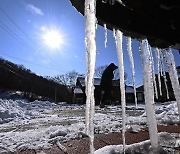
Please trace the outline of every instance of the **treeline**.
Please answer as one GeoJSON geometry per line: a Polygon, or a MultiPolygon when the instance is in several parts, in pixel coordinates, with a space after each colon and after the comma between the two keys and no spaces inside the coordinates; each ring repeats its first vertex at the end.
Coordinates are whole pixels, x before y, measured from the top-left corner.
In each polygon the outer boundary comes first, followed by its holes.
{"type": "Polygon", "coordinates": [[[40,97],[37,96],[41,96],[41,99],[46,98],[56,101],[66,101],[66,96],[68,95],[68,91],[66,87],[53,81],[54,80],[49,80],[41,76],[37,76],[37,75],[31,72],[31,70],[27,69],[22,65],[18,65],[8,61],[1,58],[0,59],[0,88],[7,90],[13,90],[20,91],[24,92],[24,97],[28,98],[28,99],[32,100],[40,98],[40,97]]]}

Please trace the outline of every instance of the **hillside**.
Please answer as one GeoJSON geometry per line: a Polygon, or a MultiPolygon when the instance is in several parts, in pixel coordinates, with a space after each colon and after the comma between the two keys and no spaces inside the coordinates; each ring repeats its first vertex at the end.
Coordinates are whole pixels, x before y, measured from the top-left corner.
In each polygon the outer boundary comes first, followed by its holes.
{"type": "Polygon", "coordinates": [[[61,101],[65,101],[66,99],[67,92],[68,92],[66,87],[55,82],[51,80],[49,80],[41,76],[39,76],[31,72],[31,70],[25,68],[24,66],[15,64],[4,59],[0,58],[0,92],[2,92],[6,90],[9,90],[22,91],[24,96],[25,97],[32,101],[32,100],[37,99],[37,96],[43,96],[40,98],[47,98],[51,100],[61,101]]]}

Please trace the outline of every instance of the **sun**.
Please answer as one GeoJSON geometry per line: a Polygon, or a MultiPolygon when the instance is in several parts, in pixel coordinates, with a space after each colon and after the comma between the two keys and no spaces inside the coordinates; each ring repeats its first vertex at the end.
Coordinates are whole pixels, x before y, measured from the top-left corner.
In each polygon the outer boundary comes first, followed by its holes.
{"type": "Polygon", "coordinates": [[[57,30],[50,30],[46,31],[47,32],[43,35],[43,39],[45,43],[49,48],[54,49],[59,49],[60,47],[60,46],[63,42],[62,36],[61,36],[59,31],[57,30]]]}

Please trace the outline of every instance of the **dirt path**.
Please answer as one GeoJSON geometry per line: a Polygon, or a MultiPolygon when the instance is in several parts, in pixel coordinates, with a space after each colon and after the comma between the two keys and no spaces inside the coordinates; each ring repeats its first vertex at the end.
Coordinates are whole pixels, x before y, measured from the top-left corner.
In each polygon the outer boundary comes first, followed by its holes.
{"type": "MultiPolygon", "coordinates": [[[[46,150],[42,150],[44,149],[38,151],[31,149],[25,149],[19,150],[15,152],[1,153],[2,154],[44,154],[88,154],[89,150],[89,146],[88,139],[86,138],[84,138],[80,140],[74,140],[63,144],[63,146],[67,149],[67,153],[59,148],[58,147],[57,145],[53,145],[51,149],[46,150]]],[[[104,135],[105,134],[100,134],[95,136],[95,149],[98,149],[108,145],[115,145],[122,144],[122,142],[121,133],[111,133],[104,135]]],[[[131,144],[136,143],[147,140],[149,139],[149,135],[148,130],[147,128],[137,133],[134,133],[126,132],[126,144],[131,144]]],[[[180,135],[180,125],[171,125],[163,126],[165,125],[162,125],[158,126],[158,131],[160,132],[179,133],[180,135]]],[[[180,152],[180,147],[175,149],[178,150],[179,150],[179,154],[180,152]]]]}

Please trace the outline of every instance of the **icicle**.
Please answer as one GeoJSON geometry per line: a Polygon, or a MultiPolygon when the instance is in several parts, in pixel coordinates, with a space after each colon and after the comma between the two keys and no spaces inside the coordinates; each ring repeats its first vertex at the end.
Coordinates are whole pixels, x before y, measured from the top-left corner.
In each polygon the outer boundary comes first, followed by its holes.
{"type": "Polygon", "coordinates": [[[107,29],[106,24],[104,24],[105,36],[104,45],[105,43],[105,49],[107,46],[107,29]]]}
{"type": "Polygon", "coordinates": [[[160,52],[158,48],[155,48],[156,61],[157,65],[158,81],[159,88],[160,94],[160,96],[162,96],[161,83],[160,70],[160,52]]]}
{"type": "Polygon", "coordinates": [[[145,99],[146,110],[148,125],[150,138],[152,149],[157,149],[158,147],[158,141],[157,124],[155,115],[154,104],[154,90],[153,86],[152,71],[152,65],[150,55],[150,53],[147,40],[142,40],[140,43],[140,52],[142,60],[143,72],[144,91],[145,97],[145,99]]]}
{"type": "Polygon", "coordinates": [[[118,30],[116,30],[115,37],[117,52],[118,59],[119,63],[119,67],[120,81],[120,87],[121,97],[122,113],[122,126],[123,124],[122,132],[123,144],[124,154],[125,152],[125,145],[126,145],[125,141],[126,121],[126,113],[125,109],[126,105],[125,93],[125,89],[124,74],[124,66],[123,57],[122,42],[122,32],[118,30]]]}
{"type": "Polygon", "coordinates": [[[160,66],[159,64],[160,70],[160,76],[163,76],[163,65],[161,59],[161,50],[159,50],[159,55],[160,53],[159,57],[160,55],[160,62],[159,60],[160,66]]]}
{"type": "Polygon", "coordinates": [[[96,10],[96,0],[85,0],[85,11],[86,27],[85,32],[86,30],[86,36],[85,40],[86,48],[86,132],[90,139],[90,154],[93,154],[94,152],[94,144],[93,146],[94,138],[94,123],[93,125],[94,117],[94,108],[95,104],[94,99],[94,74],[95,70],[96,52],[96,40],[95,42],[96,34],[96,16],[95,18],[96,10]]]}
{"type": "Polygon", "coordinates": [[[150,57],[152,65],[152,74],[154,87],[156,99],[158,99],[157,85],[156,82],[155,76],[154,65],[154,61],[151,48],[149,45],[150,55],[150,57]]]}
{"type": "Polygon", "coordinates": [[[116,31],[113,27],[113,37],[116,38],[116,31]]]}
{"type": "Polygon", "coordinates": [[[162,72],[163,75],[165,87],[166,91],[167,99],[169,99],[169,92],[167,84],[167,81],[165,69],[163,59],[163,55],[161,51],[160,58],[162,66],[162,70],[163,74],[162,72]]]}
{"type": "Polygon", "coordinates": [[[107,3],[109,1],[107,0],[102,0],[103,3],[107,3]]]}
{"type": "Polygon", "coordinates": [[[125,4],[121,1],[123,0],[115,0],[118,2],[122,5],[125,6],[125,4]]]}
{"type": "Polygon", "coordinates": [[[127,46],[128,54],[131,65],[132,75],[133,86],[134,90],[135,102],[136,109],[137,107],[137,99],[136,92],[135,77],[135,73],[134,62],[132,50],[132,44],[131,37],[127,37],[127,46]]]}
{"type": "Polygon", "coordinates": [[[161,51],[163,52],[163,55],[167,65],[169,74],[170,76],[170,78],[172,85],[174,93],[177,103],[179,115],[179,122],[180,120],[180,87],[179,83],[178,78],[176,67],[174,57],[170,48],[166,50],[161,51]]]}
{"type": "Polygon", "coordinates": [[[121,0],[102,0],[103,3],[107,3],[109,1],[109,4],[114,5],[115,3],[115,1],[119,2],[121,5],[125,6],[125,5],[121,0]]]}

